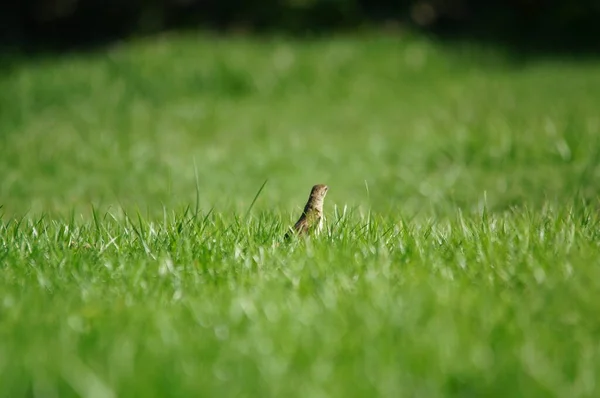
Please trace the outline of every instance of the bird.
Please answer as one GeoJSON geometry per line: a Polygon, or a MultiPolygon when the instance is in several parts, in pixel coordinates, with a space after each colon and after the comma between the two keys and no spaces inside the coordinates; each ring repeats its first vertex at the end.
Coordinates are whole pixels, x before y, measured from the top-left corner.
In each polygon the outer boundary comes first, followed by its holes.
{"type": "Polygon", "coordinates": [[[324,218],[323,213],[323,208],[324,200],[329,188],[326,184],[317,184],[312,187],[308,200],[300,217],[293,227],[289,229],[284,238],[288,240],[292,234],[297,235],[309,234],[313,232],[317,234],[322,231],[324,218]]]}

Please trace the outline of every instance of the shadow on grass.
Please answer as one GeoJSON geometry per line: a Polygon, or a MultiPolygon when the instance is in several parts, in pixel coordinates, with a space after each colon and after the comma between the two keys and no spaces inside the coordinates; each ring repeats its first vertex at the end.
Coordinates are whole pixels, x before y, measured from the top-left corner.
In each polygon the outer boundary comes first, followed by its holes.
{"type": "Polygon", "coordinates": [[[503,27],[446,25],[442,23],[431,29],[419,29],[414,26],[395,25],[391,30],[387,25],[377,24],[362,28],[339,29],[326,27],[306,29],[248,29],[244,27],[214,28],[182,26],[170,28],[144,34],[134,34],[124,31],[117,33],[99,34],[83,36],[68,34],[62,31],[57,34],[43,35],[38,32],[33,36],[10,41],[0,41],[0,73],[5,75],[21,65],[30,63],[43,58],[102,52],[114,44],[136,38],[148,38],[170,33],[202,31],[215,36],[245,36],[257,39],[267,39],[274,36],[285,37],[295,40],[311,39],[339,35],[369,32],[401,37],[408,30],[425,35],[439,43],[452,47],[473,47],[496,49],[506,56],[506,61],[516,66],[542,59],[589,60],[600,58],[600,25],[589,24],[579,29],[562,29],[551,32],[534,30],[525,24],[503,27]]]}

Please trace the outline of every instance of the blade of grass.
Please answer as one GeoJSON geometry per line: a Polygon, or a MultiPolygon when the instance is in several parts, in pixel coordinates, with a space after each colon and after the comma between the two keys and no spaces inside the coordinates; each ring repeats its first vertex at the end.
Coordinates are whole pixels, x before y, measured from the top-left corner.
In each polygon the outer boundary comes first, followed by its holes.
{"type": "Polygon", "coordinates": [[[266,179],[261,186],[254,197],[244,217],[244,219],[246,219],[247,220],[252,209],[258,198],[268,181],[268,179],[266,179]]]}

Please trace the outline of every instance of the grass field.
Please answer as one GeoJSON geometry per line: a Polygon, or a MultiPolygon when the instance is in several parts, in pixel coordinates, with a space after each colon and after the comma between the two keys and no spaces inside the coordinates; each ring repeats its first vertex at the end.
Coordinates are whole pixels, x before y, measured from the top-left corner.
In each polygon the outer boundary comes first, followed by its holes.
{"type": "Polygon", "coordinates": [[[446,47],[425,38],[372,35],[314,40],[226,38],[190,34],[158,37],[118,44],[94,53],[24,60],[0,75],[0,397],[359,397],[592,397],[600,395],[600,204],[600,60],[529,59],[513,62],[509,53],[467,45],[446,47]],[[284,245],[281,233],[298,215],[312,184],[328,183],[326,232],[321,236],[284,245]]]}

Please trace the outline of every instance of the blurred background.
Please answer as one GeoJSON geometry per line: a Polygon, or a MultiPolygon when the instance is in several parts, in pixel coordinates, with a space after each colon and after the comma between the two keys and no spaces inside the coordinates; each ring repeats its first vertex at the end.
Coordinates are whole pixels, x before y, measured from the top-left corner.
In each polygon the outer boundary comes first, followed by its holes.
{"type": "Polygon", "coordinates": [[[0,203],[4,215],[47,212],[87,212],[92,204],[102,208],[139,207],[153,214],[197,202],[203,210],[214,206],[245,212],[262,184],[269,180],[254,209],[297,213],[313,183],[328,183],[330,206],[356,205],[393,214],[453,214],[457,207],[477,212],[485,201],[490,210],[502,211],[517,206],[596,198],[599,179],[600,69],[596,56],[600,43],[600,2],[596,0],[407,0],[403,1],[363,0],[23,0],[3,3],[0,18],[0,203]]]}
{"type": "Polygon", "coordinates": [[[5,46],[24,46],[59,49],[88,46],[137,34],[145,34],[181,28],[205,28],[240,31],[280,31],[299,34],[324,32],[339,29],[353,29],[367,25],[379,25],[391,29],[409,26],[447,38],[466,37],[510,43],[515,46],[549,50],[598,49],[600,2],[592,0],[394,0],[126,0],[23,0],[3,3],[0,15],[0,38],[5,46]]]}

